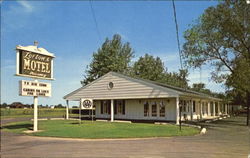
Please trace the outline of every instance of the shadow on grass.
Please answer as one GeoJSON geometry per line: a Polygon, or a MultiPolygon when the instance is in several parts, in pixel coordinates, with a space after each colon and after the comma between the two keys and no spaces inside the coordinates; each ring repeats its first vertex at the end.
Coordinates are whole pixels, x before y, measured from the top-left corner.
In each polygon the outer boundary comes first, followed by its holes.
{"type": "Polygon", "coordinates": [[[9,130],[14,129],[24,129],[22,128],[30,129],[34,129],[32,127],[34,126],[31,124],[26,123],[28,124],[13,125],[7,125],[2,127],[2,129],[11,129],[9,130]]]}
{"type": "MultiPolygon", "coordinates": [[[[69,124],[74,124],[74,125],[78,124],[79,126],[79,122],[73,122],[69,124]]],[[[83,124],[83,123],[84,122],[80,123],[83,124]]]]}

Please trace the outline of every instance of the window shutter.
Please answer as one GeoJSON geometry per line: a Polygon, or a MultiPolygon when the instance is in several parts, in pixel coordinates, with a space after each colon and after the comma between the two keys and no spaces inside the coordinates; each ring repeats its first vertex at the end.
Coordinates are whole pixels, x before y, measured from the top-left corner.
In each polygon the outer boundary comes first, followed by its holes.
{"type": "Polygon", "coordinates": [[[101,114],[103,114],[103,101],[101,101],[101,114]]]}
{"type": "Polygon", "coordinates": [[[122,111],[123,109],[122,114],[125,115],[125,100],[123,100],[122,104],[123,102],[122,107],[122,111]]]}

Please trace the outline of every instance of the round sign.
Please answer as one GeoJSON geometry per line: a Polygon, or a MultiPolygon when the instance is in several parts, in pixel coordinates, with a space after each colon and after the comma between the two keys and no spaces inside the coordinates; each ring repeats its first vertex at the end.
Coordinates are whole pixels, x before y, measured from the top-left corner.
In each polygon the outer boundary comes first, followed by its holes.
{"type": "Polygon", "coordinates": [[[88,108],[92,107],[92,103],[91,100],[84,100],[83,102],[83,106],[84,108],[88,108]]]}

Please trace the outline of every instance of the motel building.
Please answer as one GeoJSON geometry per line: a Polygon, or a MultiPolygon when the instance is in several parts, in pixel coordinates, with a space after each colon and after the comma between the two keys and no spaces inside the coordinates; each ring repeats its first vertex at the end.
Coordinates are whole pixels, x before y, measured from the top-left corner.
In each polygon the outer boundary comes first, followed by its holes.
{"type": "Polygon", "coordinates": [[[147,80],[129,77],[115,72],[109,72],[96,80],[74,91],[63,97],[66,101],[67,105],[67,112],[66,117],[68,118],[69,101],[74,101],[81,102],[81,100],[87,98],[93,100],[93,104],[95,108],[95,119],[104,119],[112,121],[117,120],[148,121],[156,121],[174,122],[179,125],[179,117],[183,120],[197,120],[214,118],[223,115],[227,115],[228,111],[228,104],[223,103],[221,99],[215,98],[205,94],[172,86],[147,80]]]}

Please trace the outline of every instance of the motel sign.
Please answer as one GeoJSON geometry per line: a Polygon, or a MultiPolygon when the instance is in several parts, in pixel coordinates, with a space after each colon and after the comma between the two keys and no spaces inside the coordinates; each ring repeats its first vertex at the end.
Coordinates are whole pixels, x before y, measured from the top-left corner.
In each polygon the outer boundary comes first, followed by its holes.
{"type": "Polygon", "coordinates": [[[17,62],[16,75],[21,76],[34,78],[50,80],[53,80],[53,61],[54,55],[51,53],[42,48],[33,48],[36,46],[31,46],[25,47],[21,46],[17,46],[16,48],[17,52],[17,62]]]}
{"type": "Polygon", "coordinates": [[[37,131],[38,129],[38,120],[37,122],[38,114],[38,107],[37,109],[38,101],[38,97],[50,97],[51,95],[51,85],[50,83],[38,82],[37,78],[38,79],[49,80],[53,80],[53,60],[55,56],[51,53],[46,50],[47,49],[37,47],[38,43],[39,42],[34,42],[34,46],[19,46],[21,45],[16,46],[16,74],[17,76],[28,77],[36,80],[32,81],[23,80],[19,81],[19,95],[22,96],[32,96],[34,99],[34,116],[33,131],[37,131]]]}
{"type": "Polygon", "coordinates": [[[47,97],[51,97],[51,84],[49,83],[44,83],[40,82],[30,81],[21,80],[20,82],[19,80],[19,95],[22,96],[32,96],[47,97]]]}

